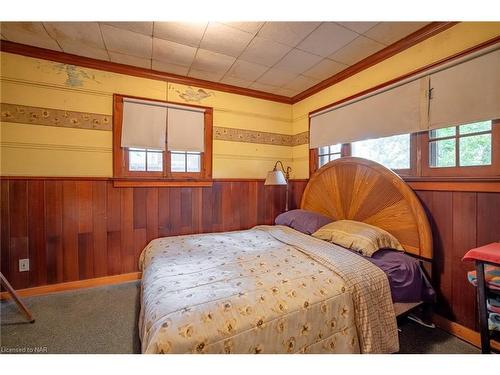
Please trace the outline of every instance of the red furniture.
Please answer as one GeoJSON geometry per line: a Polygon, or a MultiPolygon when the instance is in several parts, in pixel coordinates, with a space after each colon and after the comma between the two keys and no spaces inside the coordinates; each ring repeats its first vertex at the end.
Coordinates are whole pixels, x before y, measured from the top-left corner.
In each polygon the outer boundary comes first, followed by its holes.
{"type": "Polygon", "coordinates": [[[486,296],[487,286],[485,280],[484,268],[485,264],[500,266],[500,243],[497,242],[473,249],[469,250],[462,259],[462,261],[474,261],[476,270],[479,317],[481,340],[481,347],[482,353],[490,353],[490,335],[488,327],[488,314],[486,296]]]}

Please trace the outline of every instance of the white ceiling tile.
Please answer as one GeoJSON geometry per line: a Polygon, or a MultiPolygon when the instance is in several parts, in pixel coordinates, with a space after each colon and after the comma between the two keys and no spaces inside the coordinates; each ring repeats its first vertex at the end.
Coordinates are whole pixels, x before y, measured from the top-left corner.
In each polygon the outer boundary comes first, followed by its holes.
{"type": "Polygon", "coordinates": [[[153,60],[157,60],[178,65],[190,67],[196,53],[196,48],[161,39],[157,38],[153,38],[153,60]]]}
{"type": "Polygon", "coordinates": [[[128,65],[140,67],[148,69],[151,69],[151,59],[144,58],[133,56],[123,54],[119,53],[113,52],[108,51],[109,56],[111,61],[114,62],[128,65]]]}
{"type": "Polygon", "coordinates": [[[198,47],[207,26],[207,22],[154,22],[153,36],[162,39],[188,45],[194,47],[198,47]]]}
{"type": "Polygon", "coordinates": [[[364,33],[377,24],[379,22],[336,22],[339,24],[343,26],[360,34],[364,33]]]}
{"type": "Polygon", "coordinates": [[[382,22],[377,25],[363,34],[368,37],[386,45],[392,44],[399,40],[423,27],[429,23],[427,22],[382,22]]]}
{"type": "Polygon", "coordinates": [[[300,75],[301,76],[297,76],[294,80],[290,81],[285,85],[283,86],[285,89],[298,90],[302,91],[307,89],[312,86],[313,86],[319,82],[321,82],[319,80],[308,77],[307,77],[300,75]]]}
{"type": "Polygon", "coordinates": [[[300,92],[301,91],[288,89],[286,88],[280,87],[269,92],[271,92],[275,94],[284,96],[289,97],[295,96],[296,94],[300,92]]]}
{"type": "Polygon", "coordinates": [[[108,52],[104,49],[99,48],[95,48],[83,43],[76,41],[72,41],[65,39],[59,41],[59,45],[60,44],[64,52],[76,55],[92,58],[96,59],[109,61],[109,57],[108,52]]]}
{"type": "Polygon", "coordinates": [[[354,39],[358,36],[358,34],[337,24],[330,22],[326,22],[321,25],[315,30],[303,41],[296,47],[302,50],[313,53],[324,57],[328,56],[354,39]]]}
{"type": "Polygon", "coordinates": [[[316,65],[307,71],[302,74],[302,75],[320,80],[326,79],[343,70],[349,66],[328,59],[324,59],[316,65]]]}
{"type": "Polygon", "coordinates": [[[291,50],[291,47],[285,45],[268,39],[256,36],[250,43],[243,53],[238,57],[243,60],[267,66],[272,66],[277,62],[287,53],[291,50]]]}
{"type": "Polygon", "coordinates": [[[259,30],[264,23],[265,22],[223,22],[224,24],[234,28],[254,34],[259,30]]]}
{"type": "Polygon", "coordinates": [[[233,57],[218,53],[206,50],[200,48],[197,52],[191,67],[191,69],[200,70],[200,71],[216,73],[225,73],[229,69],[236,59],[233,57]]]}
{"type": "Polygon", "coordinates": [[[266,23],[259,32],[258,35],[290,46],[295,47],[300,42],[316,28],[320,25],[320,22],[266,22],[266,23]]]}
{"type": "Polygon", "coordinates": [[[216,82],[220,81],[224,74],[223,72],[209,72],[201,70],[191,68],[188,75],[190,77],[206,80],[216,82]]]}
{"type": "Polygon", "coordinates": [[[110,25],[118,28],[127,30],[146,35],[151,36],[152,36],[153,30],[153,22],[101,22],[101,25],[104,24],[110,25]]]}
{"type": "Polygon", "coordinates": [[[236,57],[240,55],[252,38],[253,34],[230,27],[220,23],[209,23],[206,31],[200,44],[200,48],[236,57]]]}
{"type": "Polygon", "coordinates": [[[44,22],[45,27],[50,36],[61,44],[61,41],[80,43],[89,47],[90,48],[105,49],[98,22],[44,22]]]}
{"type": "Polygon", "coordinates": [[[275,64],[273,68],[284,70],[299,74],[307,70],[316,64],[323,59],[323,57],[305,52],[297,49],[293,49],[281,60],[276,64],[275,64]]]}
{"type": "Polygon", "coordinates": [[[1,25],[2,37],[7,40],[23,44],[54,50],[61,51],[61,49],[55,40],[50,37],[43,26],[42,22],[2,22],[1,25]]]}
{"type": "Polygon", "coordinates": [[[134,32],[107,25],[101,25],[102,33],[107,50],[124,54],[145,58],[151,58],[152,54],[152,37],[134,32]]]}
{"type": "Polygon", "coordinates": [[[267,66],[265,66],[237,59],[231,68],[227,73],[227,77],[228,76],[245,80],[251,82],[260,77],[263,73],[269,69],[267,66]]]}
{"type": "Polygon", "coordinates": [[[271,92],[275,90],[276,88],[275,86],[269,85],[264,84],[259,82],[253,82],[248,88],[254,89],[255,90],[267,92],[271,92]]]}
{"type": "Polygon", "coordinates": [[[293,73],[273,68],[271,68],[258,79],[257,82],[264,84],[278,87],[284,85],[294,79],[298,75],[293,73]]]}
{"type": "Polygon", "coordinates": [[[344,64],[351,65],[356,63],[360,61],[385,47],[386,46],[373,40],[360,35],[358,38],[357,38],[347,45],[343,47],[328,57],[331,59],[340,62],[344,64]]]}
{"type": "Polygon", "coordinates": [[[253,81],[249,81],[235,77],[229,76],[226,75],[220,82],[223,83],[235,86],[247,88],[252,82],[253,81]]]}
{"type": "Polygon", "coordinates": [[[164,72],[166,72],[174,74],[186,76],[189,70],[189,66],[183,66],[171,63],[156,60],[152,60],[152,69],[164,72]]]}

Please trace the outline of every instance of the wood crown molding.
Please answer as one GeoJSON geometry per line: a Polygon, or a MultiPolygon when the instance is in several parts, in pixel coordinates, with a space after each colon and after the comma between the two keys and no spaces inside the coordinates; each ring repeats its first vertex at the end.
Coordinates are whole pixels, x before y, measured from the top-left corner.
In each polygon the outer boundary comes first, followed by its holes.
{"type": "Polygon", "coordinates": [[[459,22],[433,22],[353,65],[312,87],[292,97],[288,97],[256,90],[219,83],[143,68],[85,57],[26,45],[3,40],[0,41],[0,51],[11,53],[90,68],[145,78],[158,80],[210,89],[267,100],[288,104],[294,104],[320,91],[362,71],[453,26],[459,22]]]}
{"type": "Polygon", "coordinates": [[[291,98],[284,96],[251,89],[245,88],[194,78],[138,67],[85,57],[58,51],[55,51],[8,41],[0,40],[0,51],[10,53],[42,59],[94,69],[144,78],[188,85],[252,97],[288,104],[292,104],[291,98]]]}
{"type": "Polygon", "coordinates": [[[327,79],[292,97],[292,102],[296,103],[354,75],[395,55],[457,24],[459,22],[431,22],[431,23],[377,52],[360,61],[327,79]]]}

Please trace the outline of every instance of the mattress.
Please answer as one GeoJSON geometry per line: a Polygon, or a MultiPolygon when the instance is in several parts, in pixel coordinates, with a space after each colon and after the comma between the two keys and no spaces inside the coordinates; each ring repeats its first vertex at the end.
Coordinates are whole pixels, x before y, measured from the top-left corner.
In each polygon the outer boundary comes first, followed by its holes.
{"type": "Polygon", "coordinates": [[[143,274],[139,328],[143,353],[392,353],[398,350],[397,327],[388,279],[382,271],[370,262],[343,248],[311,237],[284,226],[259,226],[250,230],[163,238],[152,241],[141,254],[140,263],[143,274]]]}

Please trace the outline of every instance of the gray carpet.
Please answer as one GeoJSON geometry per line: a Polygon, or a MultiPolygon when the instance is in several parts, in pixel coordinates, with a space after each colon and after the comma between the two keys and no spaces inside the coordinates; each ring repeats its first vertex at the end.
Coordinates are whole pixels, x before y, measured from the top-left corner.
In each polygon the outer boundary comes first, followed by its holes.
{"type": "MultiPolygon", "coordinates": [[[[139,282],[132,282],[124,284],[79,290],[24,299],[36,318],[35,324],[28,324],[12,301],[2,301],[0,308],[0,353],[11,352],[84,353],[140,353],[140,343],[137,326],[139,310],[139,282]]],[[[480,353],[477,348],[439,329],[429,329],[403,318],[399,325],[401,329],[400,338],[400,353],[480,353]]]]}

